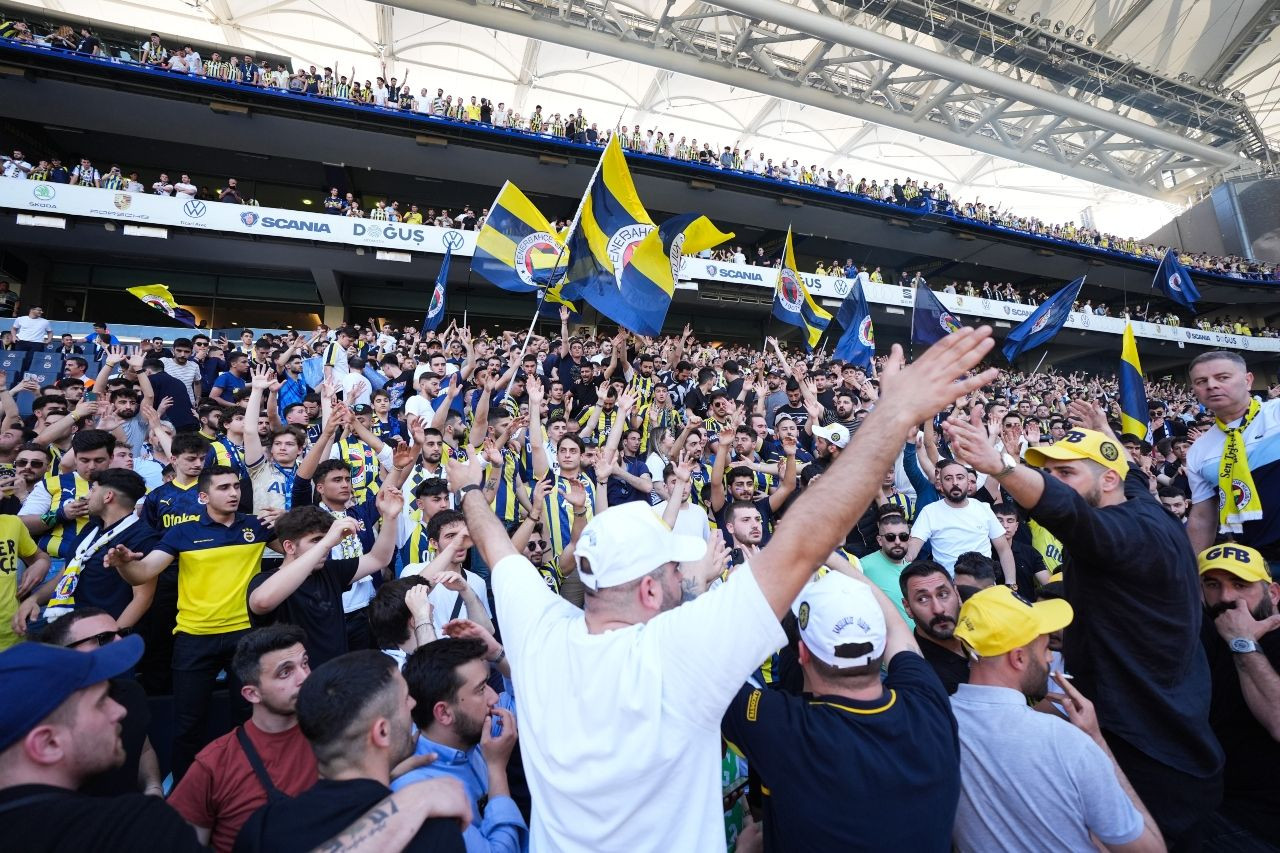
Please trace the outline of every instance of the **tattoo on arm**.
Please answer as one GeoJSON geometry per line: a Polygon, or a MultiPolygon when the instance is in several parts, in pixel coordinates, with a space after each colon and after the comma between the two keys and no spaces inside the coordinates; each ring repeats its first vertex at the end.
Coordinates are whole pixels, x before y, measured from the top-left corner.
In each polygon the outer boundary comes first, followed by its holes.
{"type": "Polygon", "coordinates": [[[364,815],[342,833],[318,847],[314,853],[341,853],[357,848],[386,829],[388,819],[399,811],[395,798],[391,797],[383,803],[364,815]]]}

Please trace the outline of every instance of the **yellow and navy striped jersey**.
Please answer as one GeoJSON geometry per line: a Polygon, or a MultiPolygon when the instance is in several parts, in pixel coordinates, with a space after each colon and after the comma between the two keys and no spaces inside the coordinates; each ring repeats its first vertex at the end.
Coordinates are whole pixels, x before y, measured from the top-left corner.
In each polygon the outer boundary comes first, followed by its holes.
{"type": "Polygon", "coordinates": [[[428,563],[436,556],[434,550],[430,548],[426,532],[427,522],[423,519],[421,510],[415,509],[410,513],[409,520],[411,527],[410,535],[401,550],[401,564],[405,566],[415,563],[428,563]]]}
{"type": "Polygon", "coordinates": [[[888,504],[896,506],[900,509],[906,521],[909,523],[914,520],[916,509],[916,500],[909,495],[901,492],[896,492],[888,498],[888,504]]]}
{"type": "Polygon", "coordinates": [[[372,447],[362,440],[345,435],[335,443],[339,458],[347,464],[351,472],[352,496],[356,504],[363,504],[370,496],[378,494],[380,483],[380,468],[377,456],[372,447]]]}
{"type": "Polygon", "coordinates": [[[522,478],[524,471],[521,456],[507,446],[501,450],[502,458],[501,470],[492,507],[498,518],[505,523],[513,523],[518,520],[520,511],[518,497],[517,479],[522,478]]]}
{"type": "Polygon", "coordinates": [[[206,513],[198,520],[181,523],[165,531],[156,549],[178,558],[178,608],[175,632],[196,635],[213,635],[248,629],[247,591],[250,580],[260,571],[262,554],[272,536],[254,516],[237,514],[228,526],[214,521],[206,513]]]}
{"type": "MultiPolygon", "coordinates": [[[[551,559],[555,561],[570,543],[575,515],[573,507],[567,500],[569,478],[557,475],[555,487],[545,500],[543,523],[550,545],[551,559]]],[[[588,521],[593,517],[595,500],[595,483],[584,472],[579,472],[576,478],[582,485],[586,493],[586,501],[583,511],[588,521]]]]}
{"type": "MultiPolygon", "coordinates": [[[[37,545],[54,559],[69,559],[73,557],[85,530],[90,522],[89,515],[75,519],[57,522],[51,530],[39,537],[37,545]]],[[[50,495],[50,512],[56,512],[68,503],[88,497],[89,483],[75,473],[51,474],[44,477],[43,484],[50,495]]]]}
{"type": "Polygon", "coordinates": [[[233,468],[241,478],[249,478],[249,472],[243,458],[243,447],[235,444],[225,435],[221,435],[211,441],[211,448],[206,459],[206,467],[213,465],[219,465],[233,468]]]}
{"type": "Polygon", "coordinates": [[[639,372],[634,372],[627,384],[628,389],[632,391],[637,397],[640,403],[647,404],[652,400],[655,379],[652,375],[648,376],[642,376],[639,372]]]}
{"type": "MultiPolygon", "coordinates": [[[[603,446],[607,440],[609,432],[617,418],[619,412],[615,407],[608,410],[600,409],[599,417],[593,431],[589,433],[580,430],[579,436],[585,442],[589,443],[593,442],[599,445],[603,446]]],[[[578,419],[580,427],[585,427],[591,416],[591,408],[583,409],[578,419]]]]}
{"type": "Polygon", "coordinates": [[[184,486],[172,480],[159,486],[150,492],[145,498],[140,515],[141,520],[160,533],[181,523],[198,520],[204,514],[204,505],[200,502],[196,481],[184,486]]]}
{"type": "Polygon", "coordinates": [[[641,419],[642,448],[646,450],[651,448],[651,436],[656,432],[660,432],[665,429],[669,429],[676,433],[683,427],[684,419],[680,411],[669,405],[664,408],[658,410],[658,418],[656,423],[652,420],[653,403],[648,403],[638,408],[638,415],[641,419]]]}

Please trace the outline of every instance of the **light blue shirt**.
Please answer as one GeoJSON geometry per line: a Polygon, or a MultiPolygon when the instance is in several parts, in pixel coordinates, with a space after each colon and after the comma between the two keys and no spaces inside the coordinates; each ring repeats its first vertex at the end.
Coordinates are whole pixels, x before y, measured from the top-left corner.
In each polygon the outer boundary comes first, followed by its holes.
{"type": "MultiPolygon", "coordinates": [[[[529,842],[528,826],[513,799],[507,795],[489,798],[482,816],[478,803],[488,795],[488,770],[480,744],[464,752],[435,742],[420,734],[415,747],[415,755],[434,753],[438,757],[430,764],[392,780],[391,787],[394,792],[412,783],[445,776],[455,778],[462,784],[472,803],[472,824],[462,833],[467,853],[527,853],[529,842]]],[[[499,697],[498,706],[514,712],[514,695],[509,681],[504,678],[504,691],[499,697]]]]}

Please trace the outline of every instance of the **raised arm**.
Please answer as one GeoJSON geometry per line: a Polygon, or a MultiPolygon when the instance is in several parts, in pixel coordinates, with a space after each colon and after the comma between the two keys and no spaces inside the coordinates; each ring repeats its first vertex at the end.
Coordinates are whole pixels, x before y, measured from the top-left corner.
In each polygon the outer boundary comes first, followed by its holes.
{"type": "Polygon", "coordinates": [[[892,463],[901,445],[901,438],[909,426],[931,416],[954,399],[957,391],[963,393],[995,380],[999,372],[993,368],[974,376],[967,375],[992,348],[991,328],[962,329],[933,345],[919,360],[905,367],[901,348],[895,344],[882,376],[883,397],[834,464],[804,492],[779,526],[772,539],[751,564],[757,581],[777,616],[781,619],[815,568],[830,554],[872,501],[882,475],[892,463]]]}
{"type": "Polygon", "coordinates": [[[257,425],[261,410],[263,395],[275,378],[270,368],[254,366],[251,371],[251,389],[245,406],[244,455],[245,464],[252,468],[264,460],[264,449],[257,429],[257,425]]]}
{"type": "Polygon", "coordinates": [[[389,567],[395,555],[398,525],[397,520],[404,506],[403,496],[397,488],[385,485],[379,491],[375,500],[381,519],[380,528],[373,547],[365,554],[360,557],[358,569],[352,581],[377,573],[389,567]]]}
{"type": "Polygon", "coordinates": [[[785,460],[785,466],[780,484],[769,496],[769,508],[776,513],[795,490],[797,483],[796,453],[797,447],[795,439],[783,439],[782,444],[785,460]]]}
{"type": "Polygon", "coordinates": [[[355,519],[344,516],[335,519],[323,537],[291,562],[282,566],[253,591],[248,600],[248,608],[253,614],[261,616],[270,613],[278,607],[304,583],[308,576],[327,560],[332,549],[347,536],[358,532],[358,523],[355,519]]]}

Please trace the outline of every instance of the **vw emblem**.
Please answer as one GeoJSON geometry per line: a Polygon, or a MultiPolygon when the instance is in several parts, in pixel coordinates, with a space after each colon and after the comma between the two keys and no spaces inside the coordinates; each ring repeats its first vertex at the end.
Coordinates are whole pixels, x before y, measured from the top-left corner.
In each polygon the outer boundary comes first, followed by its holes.
{"type": "Polygon", "coordinates": [[[240,215],[240,219],[245,226],[251,227],[256,224],[259,218],[258,214],[251,212],[245,212],[240,215]]]}
{"type": "Polygon", "coordinates": [[[183,207],[183,211],[185,215],[191,218],[196,219],[203,217],[206,212],[206,206],[204,202],[194,199],[186,202],[183,207]]]}
{"type": "Polygon", "coordinates": [[[446,248],[455,251],[459,250],[463,246],[465,239],[459,231],[453,230],[449,230],[443,237],[443,243],[446,248]]]}

